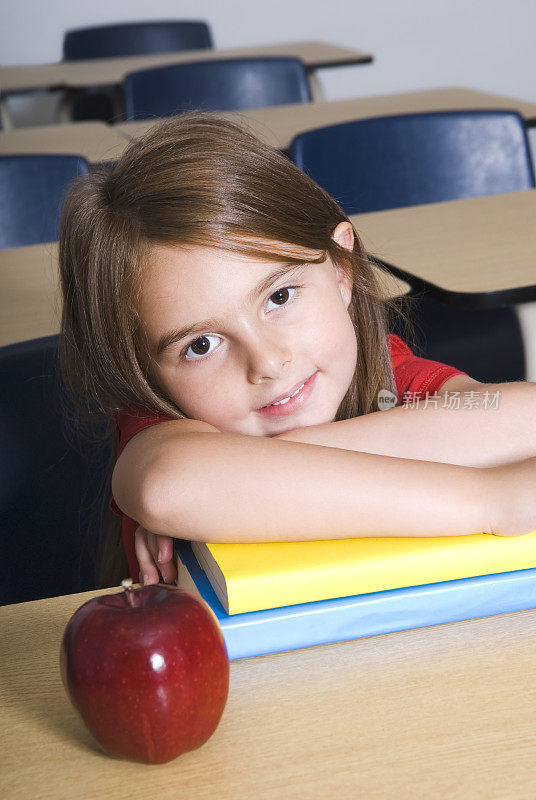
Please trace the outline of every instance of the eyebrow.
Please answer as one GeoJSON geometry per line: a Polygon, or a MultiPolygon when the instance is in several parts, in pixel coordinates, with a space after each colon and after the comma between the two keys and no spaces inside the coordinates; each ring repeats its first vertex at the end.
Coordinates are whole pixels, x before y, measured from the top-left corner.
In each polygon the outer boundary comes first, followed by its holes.
{"type": "MultiPolygon", "coordinates": [[[[159,358],[164,352],[168,348],[173,344],[187,337],[212,329],[216,329],[222,325],[222,320],[217,318],[210,318],[203,321],[168,332],[162,335],[159,340],[156,350],[156,357],[159,358]]],[[[266,290],[275,282],[289,273],[304,267],[305,263],[285,263],[276,270],[265,277],[253,290],[248,293],[247,299],[249,303],[253,302],[266,290]]]]}

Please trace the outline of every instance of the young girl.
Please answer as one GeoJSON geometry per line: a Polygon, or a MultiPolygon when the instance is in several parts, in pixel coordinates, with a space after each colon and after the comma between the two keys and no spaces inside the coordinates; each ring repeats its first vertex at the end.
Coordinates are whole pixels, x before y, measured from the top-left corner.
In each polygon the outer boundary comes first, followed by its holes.
{"type": "Polygon", "coordinates": [[[115,511],[122,514],[122,538],[132,577],[149,583],[174,580],[171,537],[212,541],[275,541],[374,536],[425,536],[488,533],[515,535],[536,529],[536,458],[536,390],[534,384],[504,384],[497,408],[448,406],[448,393],[495,392],[452,367],[416,358],[401,340],[387,333],[386,310],[372,267],[349,220],[332,198],[282,156],[238,127],[208,114],[186,114],[156,126],[145,138],[133,143],[112,172],[93,172],[79,181],[66,201],[60,245],[61,277],[63,294],[62,359],[66,383],[72,394],[116,421],[118,453],[112,484],[115,511]],[[410,408],[400,404],[406,391],[436,397],[435,402],[410,408]],[[381,389],[397,394],[399,407],[377,412],[381,389]]]}

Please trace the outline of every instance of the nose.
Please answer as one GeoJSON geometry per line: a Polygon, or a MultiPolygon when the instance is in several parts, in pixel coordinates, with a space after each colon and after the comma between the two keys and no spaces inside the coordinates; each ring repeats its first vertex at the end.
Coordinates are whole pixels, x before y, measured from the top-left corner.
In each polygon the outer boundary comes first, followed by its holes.
{"type": "Polygon", "coordinates": [[[247,364],[248,382],[258,384],[266,380],[277,379],[281,374],[284,367],[291,362],[292,356],[289,348],[285,342],[277,339],[273,334],[269,335],[265,333],[252,335],[249,339],[247,350],[247,364]]]}

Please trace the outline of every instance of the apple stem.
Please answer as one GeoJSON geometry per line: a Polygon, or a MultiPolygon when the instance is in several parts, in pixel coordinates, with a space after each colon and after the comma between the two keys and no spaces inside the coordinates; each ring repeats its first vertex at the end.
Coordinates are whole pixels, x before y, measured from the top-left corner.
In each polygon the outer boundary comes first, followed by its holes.
{"type": "Polygon", "coordinates": [[[127,578],[122,580],[121,584],[126,594],[129,605],[135,607],[134,594],[132,587],[133,582],[131,578],[127,578]]]}

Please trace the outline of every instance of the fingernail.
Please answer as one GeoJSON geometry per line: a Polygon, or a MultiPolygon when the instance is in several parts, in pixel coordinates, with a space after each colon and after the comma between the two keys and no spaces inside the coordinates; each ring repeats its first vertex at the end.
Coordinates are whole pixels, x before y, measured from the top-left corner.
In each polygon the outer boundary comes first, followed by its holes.
{"type": "Polygon", "coordinates": [[[147,574],[143,574],[143,583],[145,584],[149,582],[149,575],[147,574]]]}
{"type": "Polygon", "coordinates": [[[163,551],[159,550],[158,555],[158,561],[159,563],[163,563],[164,559],[164,556],[163,551]]]}

